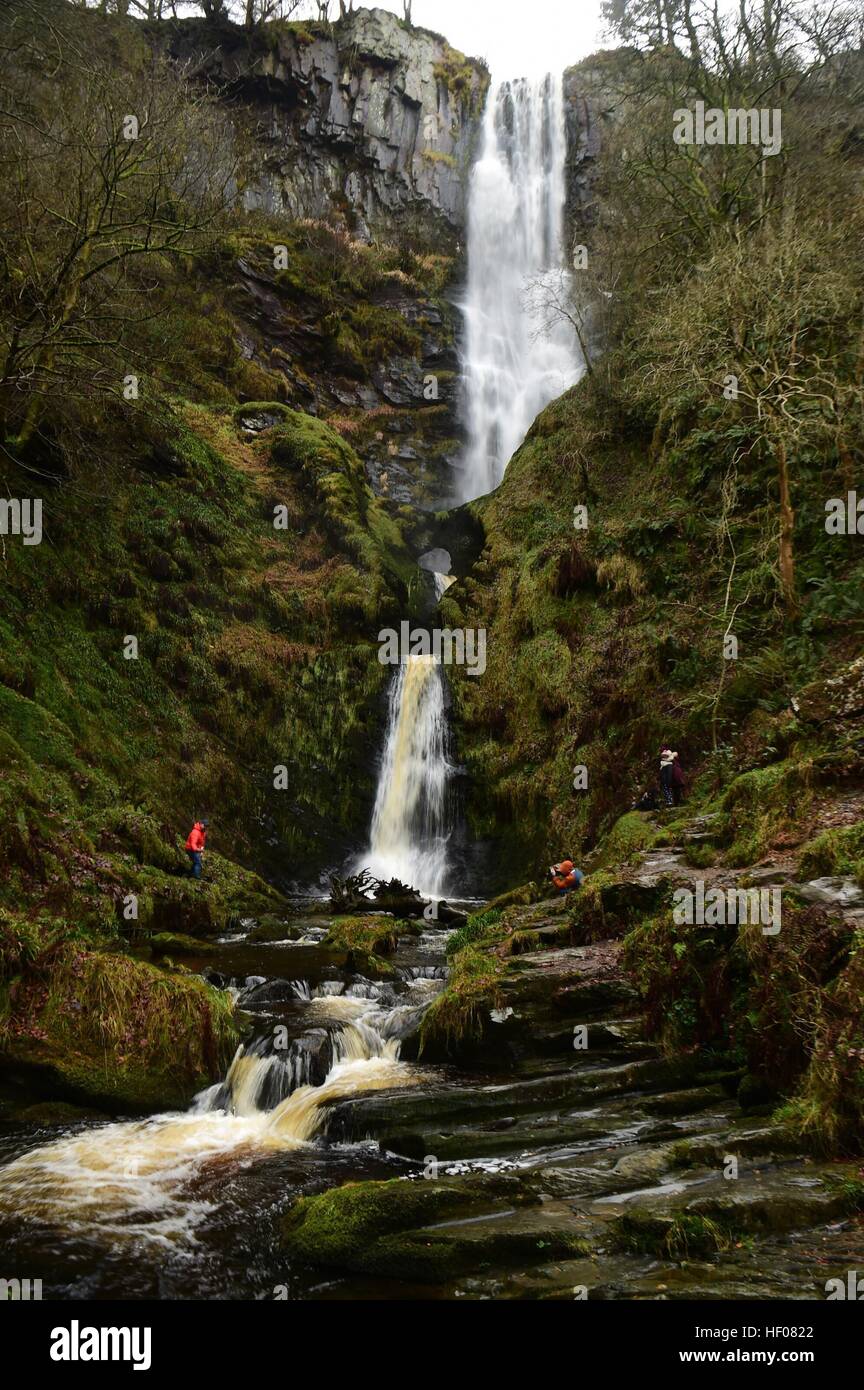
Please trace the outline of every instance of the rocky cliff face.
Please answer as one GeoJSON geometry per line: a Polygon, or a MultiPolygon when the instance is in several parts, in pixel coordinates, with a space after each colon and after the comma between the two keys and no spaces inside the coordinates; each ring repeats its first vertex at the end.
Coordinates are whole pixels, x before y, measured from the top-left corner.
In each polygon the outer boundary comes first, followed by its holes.
{"type": "Polygon", "coordinates": [[[322,217],[339,210],[354,233],[366,237],[391,235],[396,227],[429,241],[443,230],[457,233],[463,222],[469,169],[479,128],[488,75],[484,65],[453,50],[442,36],[407,26],[390,11],[362,9],[336,24],[274,24],[250,35],[238,26],[186,21],[173,30],[169,49],[176,59],[193,63],[201,77],[220,86],[233,101],[238,137],[251,136],[241,194],[246,208],[298,217],[322,217]]]}
{"type": "Polygon", "coordinates": [[[571,243],[581,240],[578,233],[590,223],[593,182],[601,144],[601,125],[594,106],[583,89],[580,72],[575,68],[568,68],[564,75],[564,87],[565,119],[567,135],[567,193],[566,216],[571,243]]]}
{"type": "Polygon", "coordinates": [[[601,51],[564,71],[563,86],[567,147],[567,194],[566,215],[570,244],[583,242],[599,214],[596,188],[600,161],[610,133],[616,123],[621,121],[623,100],[620,67],[632,51],[622,49],[601,51]]]}

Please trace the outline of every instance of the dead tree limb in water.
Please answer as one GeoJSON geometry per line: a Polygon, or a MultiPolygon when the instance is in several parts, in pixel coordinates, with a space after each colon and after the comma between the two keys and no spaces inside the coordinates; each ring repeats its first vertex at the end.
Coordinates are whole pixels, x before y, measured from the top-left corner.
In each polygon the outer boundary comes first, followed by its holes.
{"type": "Polygon", "coordinates": [[[451,907],[444,899],[436,902],[422,896],[417,890],[395,878],[386,881],[376,878],[367,868],[358,873],[342,878],[330,875],[330,907],[333,912],[344,915],[355,913],[388,913],[396,917],[412,919],[427,917],[431,922],[454,926],[464,925],[468,915],[460,909],[451,907]]]}

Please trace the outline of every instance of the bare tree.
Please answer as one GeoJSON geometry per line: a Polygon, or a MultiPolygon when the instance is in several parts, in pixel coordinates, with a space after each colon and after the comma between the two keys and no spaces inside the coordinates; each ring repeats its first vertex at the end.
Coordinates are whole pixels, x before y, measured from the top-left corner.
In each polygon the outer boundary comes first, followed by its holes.
{"type": "Polygon", "coordinates": [[[594,369],[593,360],[595,355],[594,336],[591,326],[592,309],[588,297],[576,294],[571,276],[567,271],[554,270],[527,278],[523,289],[522,302],[526,312],[533,321],[535,338],[551,337],[562,324],[568,324],[576,337],[587,373],[591,375],[594,369]]]}
{"type": "Polygon", "coordinates": [[[125,376],[135,369],[139,325],[160,311],[157,288],[165,263],[207,245],[225,205],[234,170],[221,139],[222,121],[209,96],[157,61],[133,77],[117,70],[109,52],[79,50],[75,33],[46,28],[39,0],[23,0],[10,22],[0,30],[0,82],[5,94],[0,119],[0,407],[6,430],[23,447],[37,428],[49,401],[121,393],[125,376]]]}
{"type": "Polygon", "coordinates": [[[303,4],[305,0],[244,0],[244,23],[246,28],[250,30],[273,19],[279,19],[288,20],[303,4]]]}
{"type": "Polygon", "coordinates": [[[691,398],[722,400],[725,390],[739,437],[746,442],[749,471],[764,465],[774,476],[778,586],[787,616],[794,619],[800,606],[796,580],[794,487],[796,470],[813,457],[835,457],[841,467],[864,423],[864,386],[860,380],[849,380],[845,365],[861,355],[860,326],[864,295],[845,253],[862,233],[855,220],[806,226],[804,210],[790,201],[779,224],[758,245],[730,244],[652,320],[639,349],[639,371],[644,390],[641,399],[661,408],[671,400],[691,398]]]}
{"type": "MultiPolygon", "coordinates": [[[[711,0],[685,0],[673,7],[626,0],[605,7],[618,16],[619,33],[635,45],[606,76],[618,84],[617,105],[624,118],[607,129],[601,170],[603,197],[589,240],[589,267],[530,287],[541,328],[569,323],[594,371],[592,389],[642,419],[655,421],[655,447],[683,438],[697,418],[707,440],[724,439],[771,499],[761,519],[759,571],[768,578],[761,598],[777,598],[787,618],[795,620],[801,609],[799,496],[814,459],[828,460],[850,489],[862,458],[857,441],[864,429],[862,286],[853,249],[863,234],[856,144],[837,133],[854,130],[864,91],[860,9],[837,0],[818,9],[797,0],[740,0],[737,14],[711,0]],[[701,100],[725,115],[736,109],[782,108],[782,149],[768,155],[759,142],[675,143],[672,114],[701,100]],[[598,326],[604,357],[590,353],[598,326]]],[[[741,578],[733,566],[724,623],[748,597],[731,591],[741,578]]]]}

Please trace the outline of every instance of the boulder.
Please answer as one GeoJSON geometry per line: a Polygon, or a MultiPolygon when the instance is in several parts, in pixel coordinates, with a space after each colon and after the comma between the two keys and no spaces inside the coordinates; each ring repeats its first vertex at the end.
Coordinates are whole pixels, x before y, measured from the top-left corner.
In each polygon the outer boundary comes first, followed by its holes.
{"type": "Polygon", "coordinates": [[[314,1196],[297,1199],[282,1224],[282,1244],[290,1257],[309,1264],[373,1274],[384,1278],[439,1284],[467,1271],[501,1265],[521,1266],[541,1248],[548,1259],[566,1259],[589,1252],[567,1204],[541,1203],[529,1180],[512,1174],[481,1175],[459,1181],[450,1179],[349,1183],[314,1196]]]}
{"type": "Polygon", "coordinates": [[[842,877],[821,877],[804,884],[796,885],[797,893],[807,901],[829,909],[833,908],[843,910],[861,908],[864,904],[864,892],[853,879],[842,877]]]}

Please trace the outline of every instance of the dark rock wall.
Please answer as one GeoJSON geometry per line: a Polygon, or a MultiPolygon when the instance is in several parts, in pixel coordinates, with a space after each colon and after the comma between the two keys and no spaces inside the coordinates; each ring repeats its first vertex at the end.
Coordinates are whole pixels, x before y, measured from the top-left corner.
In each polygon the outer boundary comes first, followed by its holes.
{"type": "Polygon", "coordinates": [[[585,243],[597,216],[597,183],[599,164],[609,130],[616,119],[618,101],[607,65],[600,61],[607,56],[600,54],[565,70],[563,84],[567,141],[567,196],[566,215],[569,245],[585,243]]]}

